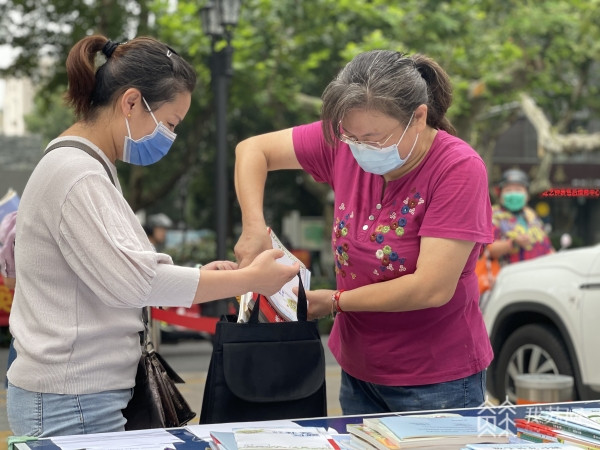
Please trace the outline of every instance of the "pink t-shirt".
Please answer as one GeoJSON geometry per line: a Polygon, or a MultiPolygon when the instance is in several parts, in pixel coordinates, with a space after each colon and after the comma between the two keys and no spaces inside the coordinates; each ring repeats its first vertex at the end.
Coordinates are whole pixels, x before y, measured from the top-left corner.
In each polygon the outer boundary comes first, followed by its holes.
{"type": "Polygon", "coordinates": [[[332,233],[332,247],[336,264],[337,288],[348,290],[410,274],[415,271],[421,236],[466,240],[476,243],[459,280],[454,296],[445,306],[408,312],[347,312],[337,315],[329,340],[329,346],[341,367],[349,374],[364,381],[393,386],[425,385],[459,379],[476,373],[487,367],[492,360],[493,354],[478,304],[479,298],[478,284],[474,269],[481,245],[492,241],[491,209],[486,168],[480,156],[465,142],[443,131],[439,131],[427,155],[417,167],[399,179],[389,182],[384,192],[384,177],[364,172],[356,162],[348,146],[340,141],[334,148],[325,143],[320,122],[294,127],[293,142],[297,158],[303,167],[316,181],[329,183],[335,193],[332,233]]]}

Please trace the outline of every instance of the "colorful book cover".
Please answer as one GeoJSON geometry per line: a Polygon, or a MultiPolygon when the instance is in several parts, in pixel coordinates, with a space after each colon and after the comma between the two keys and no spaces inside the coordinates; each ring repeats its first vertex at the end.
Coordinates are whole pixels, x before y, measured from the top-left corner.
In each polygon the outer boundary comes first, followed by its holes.
{"type": "Polygon", "coordinates": [[[600,442],[600,424],[586,417],[584,417],[580,414],[566,411],[542,411],[537,415],[535,416],[537,421],[548,424],[558,429],[589,437],[600,442]]]}
{"type": "Polygon", "coordinates": [[[600,426],[600,408],[573,408],[571,412],[582,416],[598,424],[599,428],[600,426]]]}
{"type": "Polygon", "coordinates": [[[470,436],[480,437],[487,436],[491,437],[504,436],[508,436],[507,432],[481,417],[438,417],[430,418],[394,416],[379,418],[380,422],[390,430],[394,435],[400,439],[431,437],[470,436]]]}
{"type": "Polygon", "coordinates": [[[233,429],[233,433],[238,450],[263,450],[267,449],[294,450],[298,449],[313,450],[336,450],[338,447],[331,442],[321,430],[315,427],[303,427],[297,428],[275,427],[269,428],[253,427],[251,428],[241,428],[233,429]]]}
{"type": "MultiPolygon", "coordinates": [[[[284,322],[287,320],[280,315],[279,315],[270,302],[263,296],[259,304],[259,322],[284,322]]],[[[255,293],[251,293],[251,297],[248,303],[250,311],[253,310],[259,295],[255,293]]]]}
{"type": "Polygon", "coordinates": [[[464,447],[463,450],[525,450],[546,449],[569,450],[581,450],[580,447],[558,443],[511,443],[507,444],[471,444],[464,447]]]}
{"type": "Polygon", "coordinates": [[[371,445],[378,449],[384,450],[391,449],[402,449],[397,444],[387,437],[378,432],[378,431],[363,424],[347,424],[346,429],[350,435],[355,436],[367,442],[371,445]]]}

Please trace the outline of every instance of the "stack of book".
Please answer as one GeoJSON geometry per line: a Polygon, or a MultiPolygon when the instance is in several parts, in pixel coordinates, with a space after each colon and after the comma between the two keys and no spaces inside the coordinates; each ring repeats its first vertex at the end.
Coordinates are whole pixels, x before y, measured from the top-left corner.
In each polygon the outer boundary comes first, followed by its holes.
{"type": "Polygon", "coordinates": [[[569,444],[588,449],[600,449],[600,408],[574,408],[570,411],[562,411],[550,410],[528,415],[523,419],[516,419],[517,436],[528,441],[540,443],[558,443],[569,444]]]}
{"type": "Polygon", "coordinates": [[[355,449],[378,449],[382,450],[395,449],[429,448],[438,450],[442,449],[460,449],[469,444],[480,443],[505,443],[509,442],[510,433],[500,428],[481,417],[443,416],[439,417],[425,416],[391,416],[378,418],[364,418],[362,424],[347,424],[347,430],[351,437],[355,449]]]}

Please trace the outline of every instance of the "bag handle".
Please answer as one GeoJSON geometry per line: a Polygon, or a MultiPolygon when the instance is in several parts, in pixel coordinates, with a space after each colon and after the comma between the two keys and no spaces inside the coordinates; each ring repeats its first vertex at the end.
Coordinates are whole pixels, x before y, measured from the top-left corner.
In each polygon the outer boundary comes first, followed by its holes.
{"type": "Polygon", "coordinates": [[[111,172],[108,166],[104,160],[93,150],[87,145],[81,142],[73,140],[64,140],[56,143],[49,147],[45,150],[44,155],[57,148],[68,147],[73,147],[81,150],[85,152],[100,162],[105,170],[112,184],[116,187],[115,181],[111,172]]]}
{"type": "MultiPolygon", "coordinates": [[[[302,280],[299,272],[297,275],[299,281],[298,290],[297,313],[297,317],[298,321],[306,322],[308,317],[307,310],[308,308],[306,295],[302,280]]],[[[252,310],[249,318],[248,323],[259,323],[259,318],[260,302],[262,297],[265,301],[269,301],[261,294],[259,294],[254,306],[252,310]]]]}

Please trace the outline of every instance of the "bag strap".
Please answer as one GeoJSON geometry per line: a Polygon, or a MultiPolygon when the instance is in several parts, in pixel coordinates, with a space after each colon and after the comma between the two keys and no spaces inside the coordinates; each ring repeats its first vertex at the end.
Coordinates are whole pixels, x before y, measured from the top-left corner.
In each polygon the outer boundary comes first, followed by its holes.
{"type": "MultiPolygon", "coordinates": [[[[52,145],[45,150],[44,156],[53,150],[63,147],[73,147],[83,151],[94,158],[101,163],[113,185],[116,187],[115,181],[109,168],[105,161],[88,145],[78,141],[72,140],[63,140],[52,145]]],[[[149,333],[150,324],[149,326],[150,307],[142,307],[142,318],[144,329],[140,334],[140,341],[145,351],[154,352],[154,344],[149,340],[150,331],[149,333]]]]}
{"type": "MultiPolygon", "coordinates": [[[[299,281],[298,290],[297,313],[297,317],[298,321],[306,322],[308,318],[307,309],[308,308],[306,295],[302,280],[299,272],[297,275],[299,281]]],[[[261,297],[265,301],[269,301],[261,293],[258,297],[249,317],[248,323],[259,323],[259,315],[261,297]]]]}
{"type": "Polygon", "coordinates": [[[65,140],[56,143],[47,148],[44,153],[44,156],[51,151],[57,148],[66,147],[73,147],[81,150],[85,152],[100,162],[104,168],[112,184],[116,187],[116,184],[112,174],[108,166],[104,160],[89,146],[81,142],[73,140],[65,140]]]}
{"type": "Polygon", "coordinates": [[[140,340],[144,350],[149,351],[154,351],[154,346],[150,339],[150,326],[149,322],[150,312],[150,308],[151,307],[147,306],[142,308],[142,321],[144,326],[144,330],[140,334],[140,340]]]}

